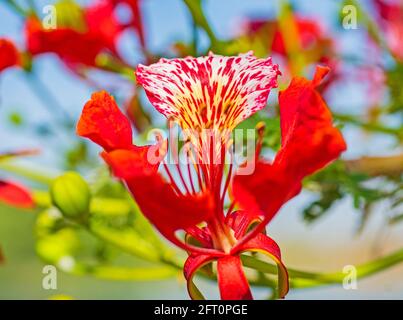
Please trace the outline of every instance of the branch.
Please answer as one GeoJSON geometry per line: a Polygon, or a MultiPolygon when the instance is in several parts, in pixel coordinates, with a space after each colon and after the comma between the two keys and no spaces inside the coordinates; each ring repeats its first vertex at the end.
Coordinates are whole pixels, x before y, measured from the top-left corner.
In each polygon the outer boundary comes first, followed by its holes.
{"type": "Polygon", "coordinates": [[[219,44],[219,41],[215,35],[206,18],[203,12],[202,7],[201,0],[184,0],[185,5],[187,6],[192,16],[194,23],[205,31],[208,36],[210,40],[212,49],[216,49],[219,44]]]}
{"type": "MultiPolygon", "coordinates": [[[[317,273],[302,271],[290,268],[288,268],[289,275],[291,279],[291,285],[295,288],[301,288],[312,287],[329,284],[335,284],[342,283],[347,274],[342,272],[324,273],[317,273]]],[[[363,278],[367,277],[394,266],[399,263],[403,262],[403,249],[399,249],[393,253],[367,263],[357,266],[356,271],[357,278],[363,278]]],[[[273,274],[277,274],[277,268],[273,265],[267,263],[250,256],[243,255],[241,256],[244,266],[250,268],[257,270],[263,273],[273,274]]],[[[251,282],[255,285],[259,285],[259,281],[251,282]]]]}
{"type": "Polygon", "coordinates": [[[363,157],[358,159],[350,160],[345,160],[344,162],[348,171],[351,173],[362,173],[366,174],[370,176],[378,176],[382,175],[391,176],[396,176],[402,174],[403,170],[403,154],[397,154],[399,155],[384,157],[363,157]]]}
{"type": "Polygon", "coordinates": [[[399,128],[394,128],[388,127],[378,123],[371,123],[363,121],[354,116],[346,114],[342,114],[334,113],[333,111],[333,115],[334,119],[351,124],[356,126],[361,127],[366,130],[381,133],[387,134],[394,135],[400,140],[403,139],[403,134],[401,129],[399,128]]]}

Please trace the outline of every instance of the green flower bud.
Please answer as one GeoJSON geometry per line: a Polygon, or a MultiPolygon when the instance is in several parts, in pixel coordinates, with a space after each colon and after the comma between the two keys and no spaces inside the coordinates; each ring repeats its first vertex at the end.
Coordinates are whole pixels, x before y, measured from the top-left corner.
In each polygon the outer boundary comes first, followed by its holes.
{"type": "Polygon", "coordinates": [[[85,219],[89,211],[91,196],[88,185],[80,175],[74,172],[67,172],[54,180],[50,190],[52,202],[62,213],[66,217],[77,220],[85,219]]]}

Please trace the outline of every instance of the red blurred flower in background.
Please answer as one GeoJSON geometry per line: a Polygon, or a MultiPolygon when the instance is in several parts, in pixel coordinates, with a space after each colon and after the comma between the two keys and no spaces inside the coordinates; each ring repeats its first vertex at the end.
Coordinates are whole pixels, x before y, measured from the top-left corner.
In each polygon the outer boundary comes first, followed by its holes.
{"type": "MultiPolygon", "coordinates": [[[[35,206],[33,198],[29,190],[23,186],[19,184],[6,180],[0,180],[0,203],[3,203],[7,205],[22,209],[31,209],[35,206]]],[[[5,259],[3,252],[0,246],[0,264],[4,263],[5,259]]]]}
{"type": "Polygon", "coordinates": [[[10,181],[4,180],[0,180],[0,202],[19,208],[29,209],[34,207],[34,202],[31,194],[29,190],[21,185],[10,181]]]}
{"type": "MultiPolygon", "coordinates": [[[[7,180],[0,179],[0,202],[19,208],[28,209],[33,208],[35,204],[31,192],[25,187],[17,183],[12,182],[7,180]]],[[[0,153],[0,160],[8,160],[17,157],[33,155],[38,153],[39,151],[35,149],[25,149],[6,153],[0,153]]]]}
{"type": "Polygon", "coordinates": [[[385,33],[386,37],[386,41],[393,55],[399,60],[403,61],[403,2],[399,0],[386,1],[382,0],[374,0],[379,13],[380,23],[385,33]]]}
{"type": "Polygon", "coordinates": [[[127,5],[129,7],[132,14],[132,18],[131,23],[137,32],[141,46],[145,49],[145,39],[141,10],[140,11],[140,6],[141,0],[109,0],[113,3],[118,4],[122,3],[127,5]]]}
{"type": "MultiPolygon", "coordinates": [[[[307,18],[303,18],[295,15],[293,18],[297,31],[296,36],[304,52],[310,52],[315,53],[316,57],[314,62],[328,63],[333,50],[333,40],[327,36],[322,26],[317,21],[307,18]]],[[[264,37],[264,39],[270,52],[279,54],[286,57],[288,56],[283,33],[277,20],[249,20],[246,25],[246,33],[252,36],[257,36],[264,37]]]]}
{"type": "Polygon", "coordinates": [[[336,41],[327,33],[325,29],[319,21],[293,14],[286,18],[287,28],[283,27],[278,19],[274,20],[251,19],[245,23],[243,33],[253,42],[257,41],[266,48],[268,55],[278,55],[286,69],[286,75],[292,74],[292,67],[293,61],[297,61],[296,55],[303,57],[303,63],[307,66],[313,64],[323,64],[328,66],[334,71],[321,83],[321,91],[324,92],[333,83],[342,76],[336,52],[336,41]],[[292,45],[286,43],[286,39],[292,40],[292,45]]]}
{"type": "MultiPolygon", "coordinates": [[[[226,165],[225,157],[232,152],[229,133],[242,121],[257,111],[265,108],[270,90],[277,86],[278,66],[273,64],[271,59],[257,59],[251,53],[234,57],[225,57],[211,54],[207,57],[162,60],[149,66],[138,65],[137,80],[142,85],[155,108],[169,119],[179,124],[183,131],[187,133],[185,145],[194,152],[186,152],[189,162],[185,165],[175,161],[176,177],[170,170],[166,161],[168,152],[166,141],[160,138],[157,144],[140,147],[132,144],[132,131],[129,120],[122,114],[112,97],[104,92],[96,93],[85,106],[77,128],[77,133],[92,140],[104,149],[102,155],[117,177],[124,181],[143,213],[165,237],[188,252],[189,256],[184,267],[190,296],[195,299],[203,297],[193,282],[193,275],[204,265],[216,261],[219,288],[222,299],[251,299],[252,295],[239,258],[242,252],[261,252],[272,258],[278,266],[279,289],[278,296],[283,298],[288,291],[288,276],[277,244],[263,233],[265,227],[284,203],[300,192],[302,179],[337,158],[346,147],[340,132],[332,126],[331,114],[316,88],[327,73],[328,68],[318,68],[313,81],[295,77],[288,89],[282,91],[279,98],[281,118],[282,146],[272,163],[259,159],[263,133],[260,129],[256,153],[251,161],[256,161],[256,170],[250,175],[241,175],[242,167],[234,170],[232,162],[226,165]],[[185,241],[180,240],[175,233],[182,229],[186,234],[185,241]],[[161,163],[165,173],[157,171],[161,163]],[[225,205],[229,198],[231,203],[229,207],[225,205]]],[[[174,155],[173,146],[170,141],[169,147],[174,155]]]]}
{"type": "MultiPolygon", "coordinates": [[[[31,17],[27,19],[25,29],[27,50],[33,55],[45,53],[56,53],[66,64],[74,69],[81,65],[95,67],[97,66],[96,59],[99,53],[104,52],[111,52],[114,56],[119,57],[116,46],[120,34],[129,26],[119,21],[115,11],[116,4],[121,1],[109,0],[103,0],[81,10],[81,15],[73,26],[59,26],[55,29],[44,29],[41,22],[35,17],[31,17]]],[[[133,17],[133,21],[141,18],[138,9],[133,17]]],[[[144,41],[142,29],[138,29],[140,37],[142,42],[144,41]]],[[[132,3],[133,8],[138,8],[135,4],[137,0],[132,3]]],[[[136,21],[136,28],[139,28],[140,23],[136,21]]],[[[133,1],[124,1],[131,4],[133,1]]]]}
{"type": "Polygon", "coordinates": [[[17,48],[16,47],[13,42],[9,40],[4,38],[0,38],[0,72],[10,67],[16,66],[20,64],[20,55],[17,48]]]}

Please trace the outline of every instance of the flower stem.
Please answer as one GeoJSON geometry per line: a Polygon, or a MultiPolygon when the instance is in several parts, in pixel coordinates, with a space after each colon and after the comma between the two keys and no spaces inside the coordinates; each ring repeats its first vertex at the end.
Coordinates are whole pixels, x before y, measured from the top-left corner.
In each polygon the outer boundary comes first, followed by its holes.
{"type": "MultiPolygon", "coordinates": [[[[342,283],[344,278],[346,277],[346,274],[342,272],[322,273],[307,272],[289,268],[288,270],[291,281],[291,285],[296,288],[312,287],[327,284],[331,284],[342,283]]],[[[367,277],[391,267],[403,261],[403,249],[400,249],[392,253],[373,261],[356,266],[357,278],[362,278],[367,277]]],[[[241,258],[244,266],[250,268],[257,270],[263,273],[273,274],[277,274],[277,268],[273,265],[267,263],[250,256],[242,255],[241,258]]]]}
{"type": "Polygon", "coordinates": [[[363,157],[358,159],[350,160],[345,160],[344,162],[348,171],[352,173],[364,173],[370,176],[388,175],[393,176],[397,176],[403,173],[403,154],[399,154],[394,156],[384,157],[363,157]]]}
{"type": "Polygon", "coordinates": [[[50,185],[54,178],[44,173],[38,172],[38,170],[31,169],[17,165],[11,163],[7,161],[2,162],[0,162],[0,170],[6,171],[17,175],[27,179],[31,181],[39,183],[45,185],[50,185]]]}
{"type": "Polygon", "coordinates": [[[215,35],[206,18],[203,12],[201,1],[202,0],[184,0],[184,2],[188,8],[193,18],[194,23],[205,31],[210,40],[212,49],[216,49],[219,44],[219,41],[215,35]]]}

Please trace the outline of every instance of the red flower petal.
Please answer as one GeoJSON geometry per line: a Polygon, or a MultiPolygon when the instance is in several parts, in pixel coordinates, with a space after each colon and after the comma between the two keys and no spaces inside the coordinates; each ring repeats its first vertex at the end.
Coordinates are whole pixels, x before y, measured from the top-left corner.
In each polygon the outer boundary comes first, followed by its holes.
{"type": "Polygon", "coordinates": [[[20,62],[20,56],[18,51],[13,42],[7,39],[2,38],[1,40],[0,38],[0,72],[6,69],[6,68],[18,65],[20,62]]]}
{"type": "Polygon", "coordinates": [[[41,23],[38,19],[32,17],[27,19],[25,27],[25,33],[27,50],[33,55],[45,53],[55,53],[66,63],[70,65],[74,65],[78,63],[91,66],[95,65],[96,56],[104,49],[105,45],[99,38],[97,34],[87,33],[82,33],[76,30],[68,28],[62,28],[47,30],[43,29],[41,23]]]}
{"type": "Polygon", "coordinates": [[[29,209],[34,207],[34,201],[30,192],[25,188],[17,184],[11,182],[5,181],[0,181],[0,202],[3,202],[9,205],[21,208],[29,209]]]}
{"type": "Polygon", "coordinates": [[[300,192],[300,181],[288,173],[284,166],[262,162],[255,163],[255,169],[252,175],[236,175],[233,180],[232,191],[233,196],[239,205],[247,211],[250,218],[255,220],[260,219],[266,224],[271,220],[284,203],[300,192]]]}
{"type": "Polygon", "coordinates": [[[81,23],[83,24],[82,30],[71,27],[62,26],[55,29],[44,29],[38,19],[34,17],[29,17],[26,22],[25,29],[27,50],[33,55],[45,53],[55,53],[69,66],[75,71],[77,65],[96,66],[96,59],[99,53],[103,51],[108,50],[117,55],[116,50],[115,43],[124,28],[115,17],[114,12],[114,5],[108,1],[99,2],[94,5],[83,9],[83,15],[81,23]]]}
{"type": "Polygon", "coordinates": [[[242,252],[247,251],[259,252],[267,255],[274,260],[277,265],[278,269],[278,294],[281,299],[287,294],[289,289],[288,272],[281,259],[281,254],[280,249],[275,241],[263,234],[259,233],[258,235],[240,247],[236,249],[236,253],[239,254],[242,252]]]}
{"type": "Polygon", "coordinates": [[[209,263],[210,263],[216,259],[216,257],[209,255],[190,255],[187,259],[183,267],[185,279],[187,280],[187,286],[188,292],[190,296],[193,300],[203,300],[205,299],[203,295],[195,285],[193,281],[193,277],[198,270],[209,263]]]}
{"type": "Polygon", "coordinates": [[[245,276],[239,256],[226,256],[218,259],[217,268],[218,283],[221,296],[221,299],[226,300],[249,300],[253,299],[249,286],[248,282],[245,276]]]}
{"type": "Polygon", "coordinates": [[[232,190],[234,197],[239,204],[248,211],[258,214],[264,214],[266,223],[273,217],[281,206],[300,191],[302,178],[316,171],[338,157],[346,148],[345,142],[339,130],[333,127],[331,114],[322,98],[315,88],[328,72],[328,68],[319,67],[312,82],[303,78],[295,78],[287,89],[280,94],[280,110],[282,137],[282,146],[273,163],[257,162],[253,175],[235,176],[232,190]]]}
{"type": "Polygon", "coordinates": [[[301,188],[301,183],[304,177],[315,172],[336,158],[347,148],[340,131],[333,126],[331,114],[320,94],[316,91],[316,87],[330,69],[319,66],[312,82],[303,78],[294,78],[289,87],[279,95],[282,138],[282,145],[274,160],[273,164],[258,162],[252,175],[246,176],[235,175],[232,190],[234,197],[241,207],[252,213],[264,216],[264,221],[242,240],[240,244],[256,236],[272,218],[285,202],[300,192],[301,188]]]}
{"type": "Polygon", "coordinates": [[[176,244],[189,250],[183,243],[179,243],[175,235],[175,231],[192,227],[201,222],[208,220],[212,213],[214,205],[210,194],[187,195],[177,194],[174,190],[171,184],[167,183],[161,175],[155,170],[150,170],[150,166],[146,166],[142,163],[143,159],[137,160],[140,156],[129,150],[116,150],[103,155],[105,159],[112,168],[115,174],[124,179],[135,200],[142,212],[156,227],[163,235],[176,244]]]}
{"type": "Polygon", "coordinates": [[[113,0],[114,2],[119,3],[119,2],[127,4],[132,12],[132,24],[136,30],[138,34],[141,46],[144,48],[145,46],[145,39],[142,21],[142,17],[139,2],[141,1],[137,0],[113,0]]]}
{"type": "Polygon", "coordinates": [[[323,78],[330,70],[325,67],[317,67],[316,73],[312,82],[303,78],[294,78],[288,88],[279,94],[280,112],[282,139],[282,146],[275,159],[275,163],[284,165],[288,171],[292,172],[296,179],[302,179],[303,177],[313,173],[338,157],[346,148],[345,142],[339,130],[332,125],[332,115],[321,95],[315,90],[323,78]]]}
{"type": "Polygon", "coordinates": [[[113,170],[115,176],[124,180],[129,180],[145,174],[149,172],[155,172],[158,168],[162,159],[163,155],[159,145],[141,146],[137,146],[133,145],[130,149],[119,149],[108,153],[103,151],[102,156],[113,170]]]}
{"type": "Polygon", "coordinates": [[[84,107],[83,111],[77,126],[77,134],[90,139],[101,146],[107,151],[110,151],[116,149],[130,149],[132,146],[132,130],[130,124],[130,122],[120,110],[113,98],[113,97],[104,91],[101,91],[93,94],[90,101],[88,101],[84,107]]]}
{"type": "Polygon", "coordinates": [[[84,13],[85,20],[88,28],[88,32],[97,36],[98,40],[102,42],[105,48],[109,49],[116,54],[115,42],[116,43],[118,37],[124,29],[124,28],[118,21],[114,13],[115,7],[113,4],[108,1],[105,2],[99,2],[89,7],[85,8],[84,13]]]}

